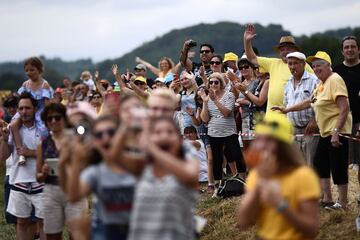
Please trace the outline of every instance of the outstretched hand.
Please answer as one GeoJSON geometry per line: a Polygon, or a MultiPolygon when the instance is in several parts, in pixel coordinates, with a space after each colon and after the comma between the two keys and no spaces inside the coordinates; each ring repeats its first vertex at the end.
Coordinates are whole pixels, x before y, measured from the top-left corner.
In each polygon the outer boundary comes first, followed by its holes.
{"type": "Polygon", "coordinates": [[[253,24],[248,24],[245,26],[244,39],[246,41],[251,41],[256,36],[256,32],[255,28],[253,24]]]}
{"type": "Polygon", "coordinates": [[[111,69],[114,76],[115,76],[119,73],[118,70],[118,65],[117,64],[113,64],[111,69]]]}
{"type": "Polygon", "coordinates": [[[271,110],[275,111],[279,111],[284,114],[288,113],[287,112],[285,107],[281,106],[275,106],[271,107],[271,110]]]}

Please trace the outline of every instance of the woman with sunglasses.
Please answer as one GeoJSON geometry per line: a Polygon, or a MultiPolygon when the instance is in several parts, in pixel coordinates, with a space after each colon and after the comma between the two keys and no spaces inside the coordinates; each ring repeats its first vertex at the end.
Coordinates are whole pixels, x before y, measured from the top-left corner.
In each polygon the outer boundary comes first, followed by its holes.
{"type": "Polygon", "coordinates": [[[82,170],[84,164],[89,160],[88,151],[85,145],[78,141],[73,143],[74,147],[73,157],[68,162],[64,163],[67,174],[66,189],[70,201],[76,201],[91,194],[95,195],[97,201],[95,204],[96,212],[96,216],[92,216],[100,223],[92,226],[92,230],[91,239],[127,239],[130,212],[132,207],[135,180],[131,174],[126,171],[118,162],[113,159],[111,154],[112,142],[113,137],[117,129],[118,121],[111,116],[103,116],[94,121],[92,132],[92,144],[102,157],[103,161],[96,165],[91,165],[82,170]]]}
{"type": "Polygon", "coordinates": [[[238,138],[234,115],[235,97],[231,91],[225,91],[225,82],[221,73],[214,73],[209,76],[209,94],[206,95],[205,91],[201,91],[200,95],[203,101],[203,105],[201,113],[201,119],[208,124],[208,134],[210,138],[210,142],[213,158],[213,171],[215,182],[219,182],[223,178],[222,171],[223,155],[225,155],[231,170],[232,174],[236,175],[239,171],[241,177],[245,178],[246,167],[243,161],[243,158],[238,138]]]}
{"type": "Polygon", "coordinates": [[[89,103],[93,106],[96,111],[97,115],[99,115],[102,109],[103,103],[103,98],[100,92],[95,91],[91,91],[90,95],[89,96],[89,103]]]}
{"type": "Polygon", "coordinates": [[[252,142],[250,147],[246,156],[246,161],[249,167],[252,167],[247,179],[246,192],[237,213],[237,226],[243,229],[256,224],[256,228],[257,239],[290,239],[294,240],[301,239],[314,239],[318,233],[319,227],[319,210],[318,199],[320,195],[320,187],[319,180],[314,171],[306,165],[301,153],[292,145],[293,141],[293,129],[292,124],[286,116],[280,113],[274,112],[269,112],[265,116],[256,126],[255,130],[257,134],[257,138],[252,142]]]}
{"type": "Polygon", "coordinates": [[[44,110],[40,116],[51,134],[41,142],[37,150],[36,175],[38,182],[44,182],[45,186],[43,192],[43,199],[42,199],[44,215],[44,229],[47,239],[62,239],[62,233],[64,224],[67,224],[70,231],[70,237],[72,234],[71,220],[80,217],[85,207],[85,201],[80,201],[76,203],[70,203],[59,185],[59,177],[57,168],[59,157],[59,149],[61,148],[64,135],[65,128],[67,124],[66,109],[61,103],[50,103],[44,110]]]}

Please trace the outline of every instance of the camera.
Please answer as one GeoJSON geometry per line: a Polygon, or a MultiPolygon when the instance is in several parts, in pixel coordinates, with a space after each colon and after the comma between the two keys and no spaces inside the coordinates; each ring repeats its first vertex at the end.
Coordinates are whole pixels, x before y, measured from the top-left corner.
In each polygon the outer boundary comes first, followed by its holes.
{"type": "Polygon", "coordinates": [[[190,40],[190,41],[188,45],[190,48],[197,46],[197,42],[193,40],[190,40]]]}

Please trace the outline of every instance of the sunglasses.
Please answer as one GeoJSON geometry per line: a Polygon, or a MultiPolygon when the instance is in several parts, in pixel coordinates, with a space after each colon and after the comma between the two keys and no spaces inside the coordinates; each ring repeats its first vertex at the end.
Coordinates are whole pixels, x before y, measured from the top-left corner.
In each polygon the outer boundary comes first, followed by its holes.
{"type": "Polygon", "coordinates": [[[108,129],[107,129],[103,131],[98,131],[94,132],[94,137],[97,139],[102,139],[105,134],[109,136],[110,138],[113,137],[116,131],[116,129],[114,128],[110,128],[108,129]]]}
{"type": "Polygon", "coordinates": [[[207,54],[211,52],[210,50],[201,50],[200,53],[203,54],[207,54]]]}
{"type": "Polygon", "coordinates": [[[217,85],[221,82],[218,81],[209,81],[209,85],[213,85],[211,84],[217,85]]]}
{"type": "Polygon", "coordinates": [[[103,97],[96,95],[94,96],[89,97],[92,99],[101,99],[103,97]]]}
{"type": "Polygon", "coordinates": [[[134,84],[137,85],[145,85],[145,83],[140,81],[135,81],[134,84]]]}
{"type": "Polygon", "coordinates": [[[50,116],[46,117],[46,121],[48,122],[52,122],[54,120],[57,122],[61,120],[62,118],[62,116],[60,115],[52,115],[54,116],[50,116]]]}
{"type": "Polygon", "coordinates": [[[249,65],[245,65],[243,66],[239,66],[239,70],[248,69],[251,67],[249,65]]]}
{"type": "Polygon", "coordinates": [[[210,65],[215,65],[213,64],[217,65],[220,65],[222,63],[219,61],[210,61],[210,65]]]}
{"type": "Polygon", "coordinates": [[[342,43],[343,42],[347,40],[353,40],[357,41],[357,38],[354,36],[346,36],[342,39],[342,43]]]}

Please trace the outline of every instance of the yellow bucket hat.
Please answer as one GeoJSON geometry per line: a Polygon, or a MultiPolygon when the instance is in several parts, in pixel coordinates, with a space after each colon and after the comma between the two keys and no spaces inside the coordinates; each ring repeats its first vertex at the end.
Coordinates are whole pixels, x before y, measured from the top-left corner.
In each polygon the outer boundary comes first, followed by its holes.
{"type": "Polygon", "coordinates": [[[270,136],[274,138],[289,144],[292,144],[293,140],[293,128],[292,124],[289,119],[285,115],[278,112],[269,112],[261,119],[260,119],[256,125],[255,130],[256,134],[261,135],[265,135],[270,136]]]}
{"type": "Polygon", "coordinates": [[[233,61],[237,62],[238,60],[238,55],[236,55],[236,54],[232,52],[227,52],[229,53],[225,53],[223,63],[227,62],[228,61],[233,61]]]}
{"type": "Polygon", "coordinates": [[[325,52],[323,51],[319,51],[313,56],[309,56],[306,60],[306,61],[311,63],[312,62],[318,59],[324,60],[329,63],[330,63],[330,65],[332,64],[330,56],[325,52]]]}

